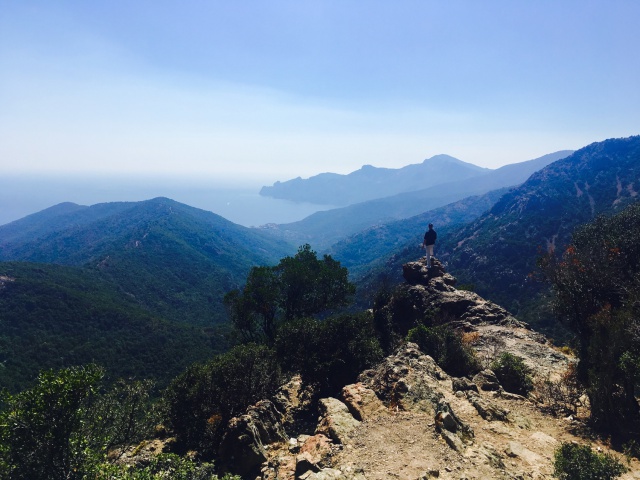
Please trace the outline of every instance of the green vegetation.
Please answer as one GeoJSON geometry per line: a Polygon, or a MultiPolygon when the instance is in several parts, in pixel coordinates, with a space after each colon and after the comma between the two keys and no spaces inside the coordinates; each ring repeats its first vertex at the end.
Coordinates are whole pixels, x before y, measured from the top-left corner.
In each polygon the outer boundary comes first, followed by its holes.
{"type": "Polygon", "coordinates": [[[640,303],[640,204],[634,204],[618,214],[610,217],[600,216],[593,222],[578,229],[574,234],[572,242],[560,260],[550,255],[543,259],[542,266],[552,284],[555,295],[554,308],[559,317],[577,337],[579,358],[578,377],[586,386],[591,406],[591,420],[596,428],[624,441],[637,438],[640,431],[640,410],[635,396],[640,383],[639,371],[640,361],[640,319],[638,307],[640,303]]]}
{"type": "Polygon", "coordinates": [[[504,351],[498,359],[491,364],[491,369],[493,370],[501,385],[506,391],[526,396],[533,390],[533,382],[530,369],[524,362],[523,358],[504,351]]]}
{"type": "Polygon", "coordinates": [[[91,270],[118,287],[123,295],[134,297],[137,303],[151,314],[174,322],[207,326],[227,321],[222,300],[225,293],[242,282],[253,265],[273,263],[294,249],[290,244],[272,239],[261,230],[241,227],[217,215],[164,198],[157,198],[141,202],[99,204],[89,207],[53,209],[0,228],[0,261],[22,261],[75,266],[91,270]]]}
{"type": "Polygon", "coordinates": [[[342,387],[355,381],[359,373],[382,359],[383,353],[374,328],[372,315],[368,312],[358,314],[347,314],[330,318],[322,321],[306,318],[288,322],[280,329],[276,343],[276,350],[284,368],[291,372],[300,373],[304,383],[315,387],[320,396],[338,395],[342,387]]]}
{"type": "Polygon", "coordinates": [[[308,244],[300,247],[296,255],[285,257],[275,267],[255,267],[250,271],[247,282],[242,291],[234,290],[224,297],[233,324],[243,339],[253,341],[263,339],[271,345],[275,339],[277,323],[311,316],[331,309],[346,306],[356,287],[347,281],[348,271],[328,254],[321,261],[308,244]]]}
{"type": "Polygon", "coordinates": [[[441,368],[450,375],[458,377],[465,376],[473,373],[477,373],[481,368],[472,348],[462,342],[461,335],[453,330],[449,325],[441,325],[430,327],[423,325],[419,325],[410,330],[407,337],[408,341],[416,343],[424,353],[431,356],[441,368]]]}
{"type": "Polygon", "coordinates": [[[241,480],[241,477],[227,474],[220,478],[214,474],[214,465],[211,463],[193,461],[175,454],[161,454],[151,460],[148,465],[137,467],[131,467],[123,465],[104,464],[100,465],[94,475],[95,480],[165,480],[169,479],[174,480],[241,480]]]}
{"type": "Polygon", "coordinates": [[[251,271],[245,288],[229,293],[225,299],[239,339],[247,342],[203,365],[193,365],[175,379],[165,393],[170,425],[182,446],[212,453],[216,451],[220,441],[222,429],[232,417],[244,412],[248,406],[273,394],[283,380],[281,373],[300,374],[305,385],[313,386],[319,395],[336,395],[344,385],[353,382],[361,371],[371,366],[383,357],[371,313],[345,314],[314,319],[313,314],[327,314],[327,310],[346,305],[355,288],[347,280],[348,271],[328,255],[320,260],[308,245],[303,245],[295,256],[283,258],[275,267],[254,267],[251,271]]]}
{"type": "Polygon", "coordinates": [[[19,480],[48,479],[84,479],[85,475],[96,470],[105,459],[107,451],[114,446],[134,442],[149,434],[154,420],[147,407],[150,384],[143,382],[131,382],[126,387],[118,386],[105,392],[100,391],[104,371],[94,365],[45,372],[41,373],[35,386],[14,396],[4,392],[0,414],[0,477],[19,480]]]}
{"type": "Polygon", "coordinates": [[[213,455],[221,438],[222,430],[232,417],[244,412],[251,404],[272,395],[282,382],[281,369],[273,351],[264,345],[247,344],[238,346],[206,363],[193,365],[175,379],[167,389],[164,396],[167,404],[169,425],[184,448],[195,448],[213,455]]]}
{"type": "Polygon", "coordinates": [[[176,325],[146,311],[131,297],[97,273],[79,268],[53,265],[11,262],[0,264],[0,274],[10,278],[0,290],[0,386],[16,392],[31,385],[41,369],[57,369],[94,362],[106,368],[111,378],[145,378],[154,380],[162,387],[194,361],[203,361],[226,347],[219,328],[198,328],[187,325],[176,325]]]}
{"type": "Polygon", "coordinates": [[[611,480],[617,478],[628,470],[621,462],[611,455],[593,451],[589,445],[580,445],[569,443],[564,443],[555,451],[554,462],[554,476],[562,480],[611,480]]]}

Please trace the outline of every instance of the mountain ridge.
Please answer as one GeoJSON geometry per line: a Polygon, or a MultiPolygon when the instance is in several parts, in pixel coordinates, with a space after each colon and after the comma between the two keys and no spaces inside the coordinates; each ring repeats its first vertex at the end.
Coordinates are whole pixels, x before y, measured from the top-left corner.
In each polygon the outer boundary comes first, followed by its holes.
{"type": "Polygon", "coordinates": [[[162,197],[145,201],[110,203],[72,210],[66,216],[54,211],[49,223],[43,221],[43,212],[0,228],[0,261],[24,261],[61,264],[95,269],[120,285],[124,292],[131,295],[153,312],[166,318],[203,324],[220,322],[226,319],[222,299],[225,293],[241,284],[252,266],[275,263],[282,257],[295,251],[294,247],[284,242],[270,238],[260,231],[237,225],[213,213],[191,207],[162,197]],[[25,233],[19,236],[16,231],[23,227],[25,233]]]}
{"type": "Polygon", "coordinates": [[[410,191],[417,190],[449,181],[455,178],[468,178],[483,174],[490,170],[460,160],[448,155],[441,154],[431,157],[418,164],[412,164],[399,168],[385,168],[363,165],[360,169],[348,174],[323,173],[304,179],[300,177],[282,182],[278,181],[271,186],[263,186],[260,191],[260,195],[300,202],[344,206],[410,191]]]}
{"type": "Polygon", "coordinates": [[[340,240],[371,227],[414,216],[422,213],[463,199],[475,195],[481,195],[490,191],[519,184],[525,181],[530,175],[544,166],[568,155],[570,151],[558,151],[529,161],[508,165],[475,177],[433,186],[426,189],[399,194],[330,210],[317,212],[297,222],[279,225],[270,225],[265,230],[272,235],[296,243],[309,243],[319,250],[324,250],[340,240]]]}

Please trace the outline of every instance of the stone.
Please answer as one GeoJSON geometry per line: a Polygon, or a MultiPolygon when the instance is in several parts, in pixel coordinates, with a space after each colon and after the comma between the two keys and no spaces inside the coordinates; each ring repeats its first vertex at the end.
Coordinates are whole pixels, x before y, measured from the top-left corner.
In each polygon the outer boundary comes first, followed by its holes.
{"type": "Polygon", "coordinates": [[[221,441],[218,453],[218,461],[222,468],[242,476],[246,476],[258,473],[260,466],[267,458],[265,446],[274,442],[287,442],[287,436],[280,422],[281,415],[272,403],[267,400],[263,400],[248,409],[246,414],[231,419],[221,441]]]}
{"type": "Polygon", "coordinates": [[[509,416],[509,412],[483,398],[478,393],[471,391],[467,391],[467,398],[477,411],[482,418],[488,421],[498,420],[501,421],[506,422],[510,421],[509,416]]]}
{"type": "Polygon", "coordinates": [[[321,417],[316,432],[325,435],[338,443],[343,444],[347,443],[348,437],[351,432],[360,425],[360,421],[354,418],[344,403],[337,399],[330,397],[320,399],[319,406],[321,417]]]}
{"type": "Polygon", "coordinates": [[[403,264],[403,273],[406,283],[400,287],[401,298],[411,298],[411,303],[416,306],[417,312],[424,312],[427,306],[432,309],[439,310],[441,316],[447,317],[474,325],[491,324],[527,328],[527,324],[516,319],[505,309],[487,300],[472,292],[455,289],[456,279],[444,271],[441,263],[435,260],[432,268],[427,270],[425,262],[424,260],[403,264]]]}
{"type": "Polygon", "coordinates": [[[372,419],[379,415],[388,414],[387,410],[383,403],[377,396],[374,391],[359,382],[355,384],[345,386],[342,391],[342,399],[354,417],[360,421],[372,419]]]}
{"type": "Polygon", "coordinates": [[[454,392],[461,391],[465,392],[468,391],[473,391],[478,392],[478,386],[473,382],[466,378],[462,377],[463,378],[452,378],[452,388],[454,392]]]}
{"type": "Polygon", "coordinates": [[[514,441],[510,441],[507,445],[505,452],[506,455],[513,458],[520,458],[526,462],[530,465],[534,466],[539,464],[545,460],[539,455],[526,448],[519,443],[514,441]]]}
{"type": "Polygon", "coordinates": [[[331,441],[329,438],[322,434],[316,434],[318,435],[309,436],[300,447],[300,454],[308,454],[311,462],[316,465],[325,466],[328,462],[328,460],[332,454],[331,441]]]}
{"type": "Polygon", "coordinates": [[[495,374],[492,370],[487,369],[480,372],[473,377],[473,381],[481,390],[488,391],[498,391],[502,389],[502,388],[495,374]]]}
{"type": "Polygon", "coordinates": [[[421,409],[426,404],[435,406],[443,394],[437,392],[438,381],[448,378],[447,374],[443,371],[430,356],[424,355],[415,343],[408,343],[404,346],[399,348],[394,355],[387,357],[374,369],[364,371],[357,379],[365,386],[374,391],[376,395],[387,407],[408,410],[415,408],[421,409]]]}

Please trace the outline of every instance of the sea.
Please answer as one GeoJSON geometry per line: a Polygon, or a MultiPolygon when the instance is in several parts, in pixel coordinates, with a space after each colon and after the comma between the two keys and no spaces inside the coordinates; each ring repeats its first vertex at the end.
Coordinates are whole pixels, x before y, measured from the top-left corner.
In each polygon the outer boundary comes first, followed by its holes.
{"type": "Polygon", "coordinates": [[[140,201],[158,197],[166,197],[185,204],[215,213],[237,224],[249,227],[256,227],[268,224],[285,224],[300,220],[318,211],[332,209],[336,206],[296,202],[266,197],[259,194],[261,185],[256,183],[248,184],[202,179],[139,177],[91,177],[52,175],[5,175],[0,178],[0,226],[64,202],[70,202],[82,205],[90,205],[107,202],[140,201]]]}

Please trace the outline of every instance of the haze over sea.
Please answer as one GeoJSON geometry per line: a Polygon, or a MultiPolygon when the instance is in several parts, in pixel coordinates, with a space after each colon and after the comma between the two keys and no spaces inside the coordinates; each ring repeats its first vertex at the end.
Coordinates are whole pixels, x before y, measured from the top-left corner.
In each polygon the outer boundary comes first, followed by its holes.
{"type": "Polygon", "coordinates": [[[91,205],[104,202],[127,201],[140,201],[158,197],[167,197],[182,203],[216,213],[233,222],[247,227],[263,225],[267,223],[287,223],[297,221],[317,211],[333,208],[329,205],[320,205],[279,200],[259,195],[260,184],[245,184],[208,179],[140,177],[135,178],[99,177],[81,177],[6,175],[0,178],[0,226],[63,202],[71,202],[82,205],[91,205]]]}

